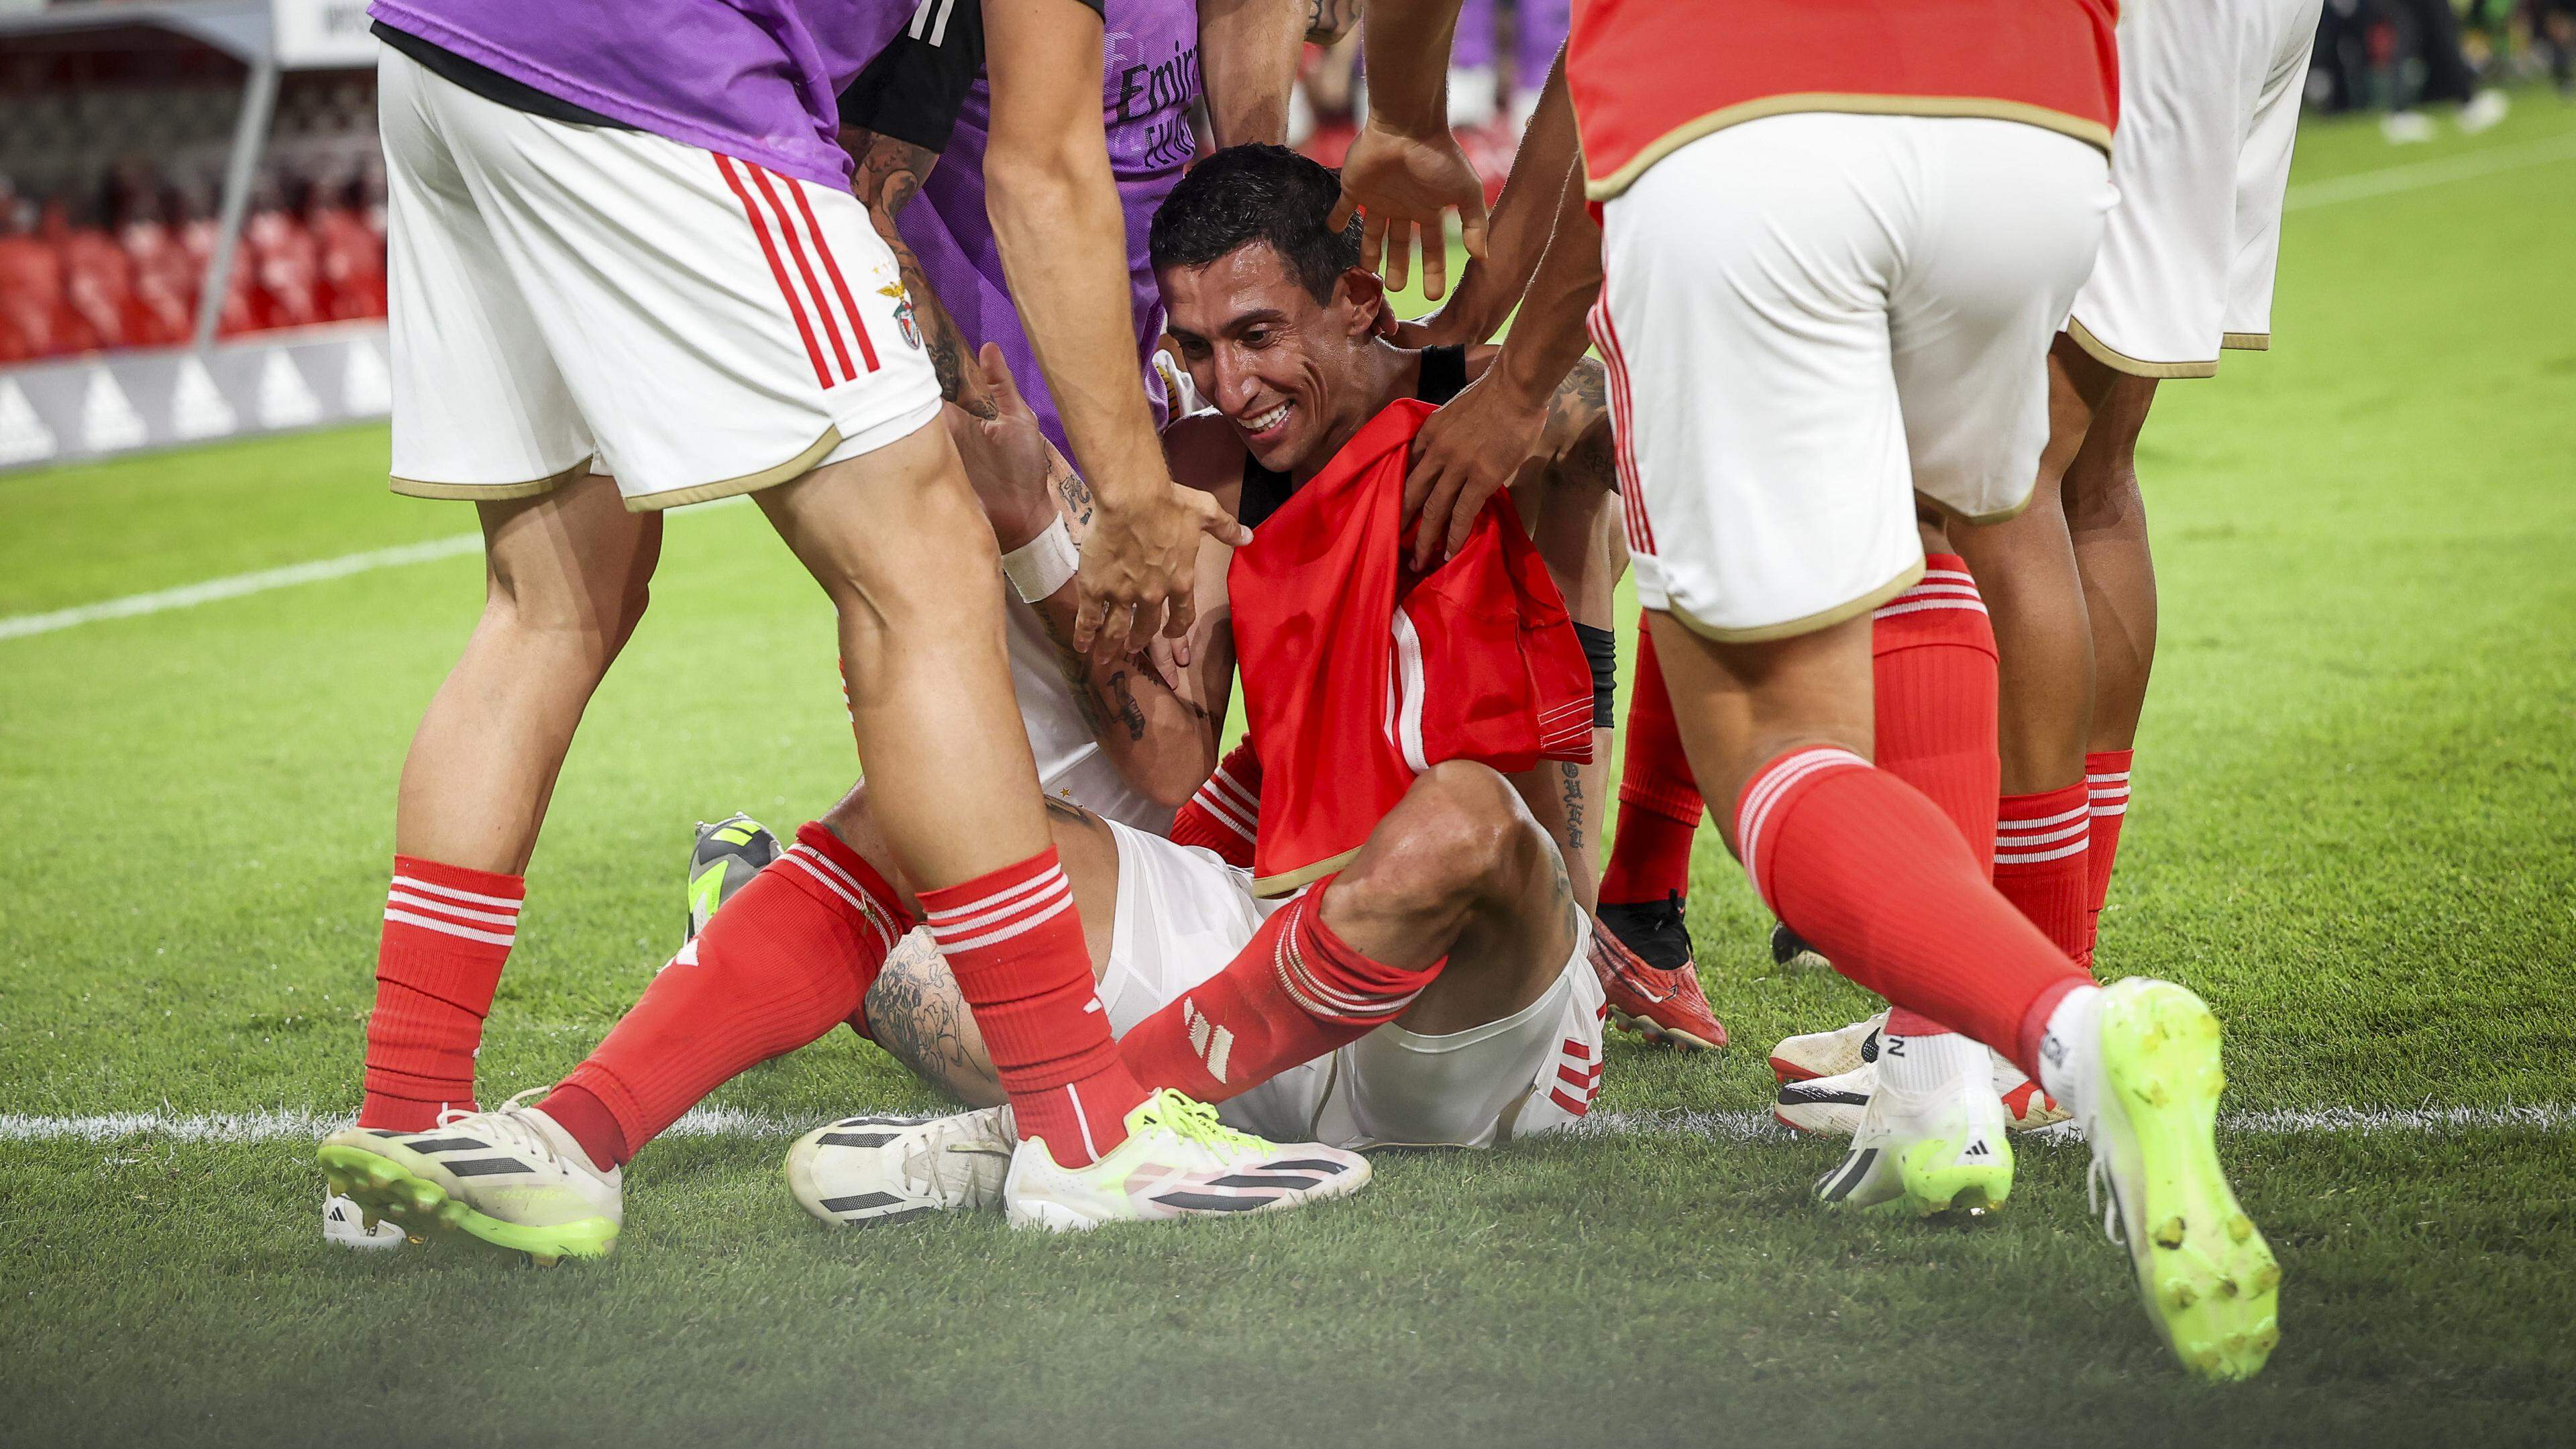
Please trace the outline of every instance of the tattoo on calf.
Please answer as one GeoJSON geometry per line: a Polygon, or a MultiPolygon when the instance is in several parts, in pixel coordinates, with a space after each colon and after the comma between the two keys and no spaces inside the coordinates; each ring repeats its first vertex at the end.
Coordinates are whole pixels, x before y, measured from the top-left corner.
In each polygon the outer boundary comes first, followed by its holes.
{"type": "Polygon", "coordinates": [[[1579,768],[1574,763],[1560,762],[1562,798],[1566,814],[1566,843],[1569,850],[1583,849],[1584,800],[1579,768]]]}
{"type": "Polygon", "coordinates": [[[1003,1098],[966,1004],[937,952],[897,947],[866,997],[865,1008],[870,1035],[886,1050],[925,1081],[969,1106],[989,1105],[1003,1098]]]}

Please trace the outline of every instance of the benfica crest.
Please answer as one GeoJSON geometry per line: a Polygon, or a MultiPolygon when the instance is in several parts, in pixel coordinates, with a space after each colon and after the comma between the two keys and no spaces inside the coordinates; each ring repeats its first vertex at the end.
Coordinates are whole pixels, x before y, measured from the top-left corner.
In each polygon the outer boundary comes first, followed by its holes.
{"type": "Polygon", "coordinates": [[[919,351],[924,343],[916,320],[914,305],[900,282],[892,282],[878,288],[879,293],[897,301],[894,313],[901,336],[909,347],[919,351]]]}

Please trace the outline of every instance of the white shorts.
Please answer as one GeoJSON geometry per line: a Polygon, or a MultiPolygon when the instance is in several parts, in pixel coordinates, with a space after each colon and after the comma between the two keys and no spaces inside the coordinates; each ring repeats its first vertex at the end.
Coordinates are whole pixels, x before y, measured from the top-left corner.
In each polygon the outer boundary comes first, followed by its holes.
{"type": "MultiPolygon", "coordinates": [[[[1391,1024],[1220,1105],[1227,1124],[1280,1141],[1313,1141],[1344,1148],[1384,1145],[1486,1147],[1571,1125],[1585,1115],[1600,1085],[1605,997],[1588,961],[1586,939],[1579,939],[1564,969],[1541,998],[1511,1016],[1457,1033],[1424,1036],[1391,1024]]],[[[1250,876],[1213,855],[1108,821],[1119,849],[1120,879],[1112,948],[1098,991],[1114,1035],[1121,1035],[1227,965],[1249,942],[1265,917],[1294,897],[1260,901],[1250,894],[1250,876]]]]}
{"type": "Polygon", "coordinates": [[[1745,121],[1690,142],[1657,162],[1604,208],[1605,286],[1591,324],[1610,371],[1621,492],[1640,601],[1715,639],[1748,641],[1793,636],[1861,615],[1909,586],[1922,571],[1915,495],[1972,521],[2008,517],[2027,503],[2048,429],[2045,353],[2093,259],[2111,194],[2101,151],[2055,131],[2004,120],[1810,112],[1745,121]]]}
{"type": "Polygon", "coordinates": [[[2075,300],[2066,331],[2086,351],[2111,368],[2145,377],[2201,377],[2216,373],[2222,349],[2260,350],[2268,346],[2282,206],[2321,0],[2157,0],[2123,7],[2118,32],[2122,108],[2114,140],[2112,175],[2119,199],[2108,219],[2098,263],[2075,300]]]}
{"type": "Polygon", "coordinates": [[[854,197],[648,133],[553,122],[483,99],[387,48],[379,56],[380,125],[388,182],[393,487],[402,494],[484,499],[534,495],[594,471],[613,473],[629,509],[652,509],[753,491],[896,441],[936,419],[940,396],[892,256],[854,197]]]}

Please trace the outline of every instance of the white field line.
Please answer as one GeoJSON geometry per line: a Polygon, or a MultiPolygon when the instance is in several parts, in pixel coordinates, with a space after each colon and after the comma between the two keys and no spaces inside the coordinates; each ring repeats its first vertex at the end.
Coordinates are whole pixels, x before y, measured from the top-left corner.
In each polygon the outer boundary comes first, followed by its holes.
{"type": "MultiPolygon", "coordinates": [[[[109,1142],[140,1138],[233,1145],[313,1141],[349,1123],[348,1116],[289,1108],[189,1115],[148,1112],[71,1116],[0,1113],[0,1142],[70,1141],[109,1142]]],[[[2576,1104],[2396,1109],[2327,1108],[2308,1110],[2260,1109],[2224,1114],[2220,1127],[2230,1135],[2285,1136],[2431,1135],[2459,1131],[2495,1129],[2557,1134],[2576,1129],[2576,1104]]],[[[1581,1135],[1670,1135],[1726,1142],[1785,1141],[1793,1136],[1762,1110],[1601,1112],[1574,1129],[1581,1135]]],[[[664,1135],[759,1140],[795,1137],[821,1123],[725,1107],[700,1107],[687,1114],[664,1135]]]]}
{"type": "Polygon", "coordinates": [[[2576,133],[2500,146],[2462,156],[2397,165],[2289,187],[2283,209],[2291,212],[2403,192],[2499,172],[2576,158],[2576,133]]]}
{"type": "MultiPolygon", "coordinates": [[[[49,612],[0,617],[0,640],[43,634],[90,623],[187,608],[271,590],[344,577],[358,573],[479,553],[484,539],[479,531],[219,578],[183,586],[121,597],[49,612]]],[[[694,511],[705,511],[750,501],[746,494],[700,505],[694,511]]]]}

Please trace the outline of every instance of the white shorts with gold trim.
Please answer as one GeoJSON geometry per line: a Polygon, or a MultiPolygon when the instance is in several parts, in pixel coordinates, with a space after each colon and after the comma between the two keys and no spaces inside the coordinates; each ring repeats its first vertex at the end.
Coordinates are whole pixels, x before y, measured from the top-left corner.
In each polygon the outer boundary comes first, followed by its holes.
{"type": "Polygon", "coordinates": [[[1970,520],[2008,517],[2027,502],[2047,428],[2045,352],[2093,258],[2110,194],[2102,151],[2052,129],[1998,119],[1811,112],[1767,117],[1724,128],[1674,150],[1603,206],[1605,284],[1592,326],[1610,373],[1622,500],[1640,601],[1715,639],[1756,640],[1799,634],[1860,615],[1908,586],[1924,567],[1915,522],[1917,493],[1970,520]]]}
{"type": "Polygon", "coordinates": [[[2124,8],[2118,25],[2122,107],[2113,145],[2112,177],[2117,194],[2095,270],[2077,296],[2066,331],[2088,352],[2112,368],[2148,378],[2213,375],[2222,350],[2268,347],[2283,200],[2321,0],[2148,0],[2124,8]]]}
{"type": "Polygon", "coordinates": [[[534,494],[594,471],[613,473],[629,508],[649,509],[752,491],[891,443],[936,419],[940,396],[892,256],[853,196],[651,134],[546,120],[484,99],[385,49],[379,61],[380,127],[388,178],[393,477],[396,491],[431,497],[500,498],[534,494]]]}
{"type": "MultiPolygon", "coordinates": [[[[1316,1141],[1347,1148],[1386,1145],[1485,1147],[1570,1125],[1585,1115],[1599,1087],[1606,999],[1588,960],[1588,936],[1582,936],[1556,980],[1535,1001],[1510,1016],[1456,1033],[1426,1036],[1392,1024],[1219,1105],[1228,1124],[1280,1141],[1316,1141]]],[[[1250,876],[1203,849],[1181,845],[1110,821],[1119,852],[1120,878],[1111,952],[1097,990],[1114,1035],[1119,1036],[1222,969],[1249,943],[1264,917],[1294,897],[1265,900],[1250,895],[1250,876]]]]}

